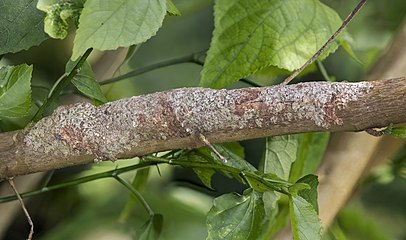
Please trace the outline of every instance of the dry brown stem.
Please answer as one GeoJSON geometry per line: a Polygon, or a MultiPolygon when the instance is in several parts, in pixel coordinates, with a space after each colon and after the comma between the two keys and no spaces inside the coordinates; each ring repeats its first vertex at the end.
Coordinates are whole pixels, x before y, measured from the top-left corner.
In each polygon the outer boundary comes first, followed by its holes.
{"type": "Polygon", "coordinates": [[[292,85],[228,90],[215,90],[200,88],[185,88],[134,97],[112,102],[96,108],[87,102],[58,108],[52,115],[23,131],[0,134],[0,179],[25,174],[110,159],[114,160],[138,156],[160,151],[199,147],[205,144],[197,138],[202,133],[210,143],[217,143],[302,132],[321,131],[358,131],[373,127],[381,127],[393,123],[406,122],[406,101],[404,97],[406,82],[404,78],[370,82],[346,83],[309,82],[292,85]]]}

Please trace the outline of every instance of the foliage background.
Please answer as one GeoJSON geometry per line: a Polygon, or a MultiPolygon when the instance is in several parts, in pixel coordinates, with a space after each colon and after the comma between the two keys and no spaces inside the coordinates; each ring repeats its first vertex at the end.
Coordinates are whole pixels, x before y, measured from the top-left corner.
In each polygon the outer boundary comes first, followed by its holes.
{"type": "MultiPolygon", "coordinates": [[[[128,197],[128,191],[112,179],[104,179],[30,198],[28,206],[34,221],[37,239],[131,239],[132,234],[144,223],[147,217],[139,206],[125,223],[118,221],[119,215],[128,197]]],[[[390,163],[377,169],[371,175],[365,177],[349,203],[342,211],[326,236],[327,239],[406,239],[406,235],[403,228],[406,224],[406,181],[401,176],[398,165],[390,163]]],[[[204,239],[206,235],[205,216],[211,205],[213,198],[227,192],[236,191],[241,193],[244,188],[236,182],[217,175],[213,180],[213,191],[205,189],[191,170],[168,167],[160,167],[161,176],[154,168],[144,195],[155,211],[164,214],[163,239],[204,239]]],[[[323,62],[329,74],[339,80],[358,80],[364,77],[387,47],[406,14],[406,2],[402,0],[390,0],[386,1],[370,1],[347,29],[353,37],[353,49],[364,64],[362,65],[351,59],[341,48],[323,62]]],[[[135,54],[120,71],[124,72],[164,60],[208,49],[213,28],[212,2],[207,0],[173,0],[182,13],[182,17],[167,17],[157,35],[139,47],[135,54]]],[[[108,99],[113,100],[136,95],[181,87],[189,87],[199,85],[201,66],[191,63],[185,63],[155,70],[102,88],[108,99]]],[[[70,57],[72,46],[72,34],[64,41],[48,40],[37,47],[15,54],[6,55],[0,63],[17,65],[22,63],[35,64],[33,85],[51,87],[53,83],[64,71],[64,66],[70,57]]],[[[56,171],[51,183],[110,169],[130,163],[120,161],[116,163],[104,163],[92,166],[71,168],[56,171]]],[[[269,68],[249,77],[264,85],[270,85],[281,81],[287,73],[274,68],[269,68]]],[[[263,139],[244,141],[246,159],[255,164],[261,158],[265,143],[263,139]]],[[[9,229],[4,239],[23,239],[28,231],[26,219],[21,213],[9,229]]],[[[352,0],[328,0],[322,1],[337,11],[343,19],[358,1],[352,0]]],[[[2,130],[17,129],[25,125],[28,119],[23,119],[18,121],[6,120],[1,122],[2,130]]],[[[312,71],[303,76],[301,80],[323,79],[314,66],[312,71]]],[[[38,89],[33,96],[34,102],[41,102],[47,92],[38,89]]],[[[392,158],[397,162],[406,161],[406,146],[402,151],[392,158]]],[[[233,88],[249,86],[240,82],[228,86],[233,88]]],[[[103,54],[96,54],[91,61],[95,63],[103,54]]],[[[133,173],[129,173],[125,176],[132,179],[133,173]]],[[[72,101],[62,97],[60,101],[72,101]]],[[[31,111],[35,112],[35,105],[31,111]]]]}

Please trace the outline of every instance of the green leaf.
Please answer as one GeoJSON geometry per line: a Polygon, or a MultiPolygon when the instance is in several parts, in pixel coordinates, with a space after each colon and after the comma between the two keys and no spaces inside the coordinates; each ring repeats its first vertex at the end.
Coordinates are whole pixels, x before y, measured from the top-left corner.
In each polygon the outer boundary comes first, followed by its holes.
{"type": "Polygon", "coordinates": [[[216,162],[222,163],[229,166],[237,168],[241,170],[251,171],[252,172],[257,171],[257,169],[244,159],[228,148],[221,144],[213,144],[213,146],[224,158],[228,160],[225,164],[220,158],[219,160],[218,156],[214,153],[211,153],[212,157],[218,161],[216,162]]]}
{"type": "MultiPolygon", "coordinates": [[[[225,144],[213,144],[213,146],[221,155],[227,159],[226,163],[222,160],[214,153],[206,147],[204,147],[186,152],[179,157],[179,160],[191,162],[209,162],[217,164],[226,165],[240,169],[242,171],[254,172],[258,170],[248,162],[242,158],[244,155],[244,150],[242,146],[238,143],[227,143],[225,144]]],[[[214,173],[211,169],[194,168],[195,173],[197,174],[200,179],[207,187],[211,188],[211,178],[214,173]]],[[[220,172],[224,175],[228,177],[233,177],[242,182],[245,183],[241,176],[237,174],[231,174],[221,171],[220,172]]]]}
{"type": "Polygon", "coordinates": [[[167,8],[167,13],[171,16],[181,16],[181,12],[179,10],[174,4],[172,1],[173,0],[166,0],[167,8]]]}
{"type": "Polygon", "coordinates": [[[30,84],[32,72],[32,66],[24,65],[0,67],[0,119],[5,118],[13,118],[26,116],[28,114],[31,104],[31,89],[30,84]]]}
{"type": "MultiPolygon", "coordinates": [[[[178,160],[182,161],[191,162],[209,162],[211,161],[211,157],[209,153],[205,153],[202,147],[201,149],[196,149],[188,151],[183,152],[179,157],[178,160]]],[[[211,184],[211,179],[215,172],[213,169],[205,168],[193,168],[194,171],[204,185],[209,188],[212,189],[211,184]]]]}
{"type": "Polygon", "coordinates": [[[163,216],[160,214],[153,214],[155,215],[151,216],[149,220],[142,226],[140,235],[139,236],[138,240],[158,240],[162,231],[163,221],[163,216]]]}
{"type": "Polygon", "coordinates": [[[14,1],[11,0],[7,1],[3,1],[0,5],[0,55],[7,53],[14,53],[38,45],[49,37],[43,32],[43,21],[44,17],[42,13],[35,8],[36,1],[28,0],[24,0],[14,1]]]}
{"type": "MultiPolygon", "coordinates": [[[[322,46],[341,24],[341,20],[336,12],[322,3],[318,0],[237,0],[231,1],[217,0],[214,7],[215,29],[203,70],[200,85],[204,87],[221,88],[251,74],[263,68],[271,65],[291,71],[299,68],[322,46]]],[[[339,45],[335,41],[326,50],[319,59],[327,57],[329,53],[334,52],[339,45]]]]}
{"type": "MultiPolygon", "coordinates": [[[[72,78],[72,83],[75,85],[78,90],[87,96],[102,103],[108,102],[95,78],[95,76],[91,67],[90,65],[86,60],[82,66],[78,74],[77,73],[73,79],[72,78]]],[[[66,66],[65,71],[68,73],[73,69],[76,64],[78,60],[77,61],[73,61],[69,60],[66,66]]]]}
{"type": "Polygon", "coordinates": [[[292,230],[295,240],[314,240],[321,239],[321,224],[317,214],[311,203],[307,202],[305,199],[300,196],[296,196],[292,195],[289,199],[289,204],[291,221],[292,225],[292,230]]]}
{"type": "Polygon", "coordinates": [[[89,48],[94,48],[100,50],[111,50],[120,47],[126,47],[144,42],[153,36],[161,26],[166,13],[166,0],[117,0],[113,1],[99,0],[93,0],[85,2],[79,22],[79,27],[74,42],[72,59],[75,60],[85,52],[89,48]]]}
{"type": "Polygon", "coordinates": [[[297,135],[288,135],[284,136],[268,137],[267,139],[266,146],[265,155],[263,159],[261,168],[264,173],[270,173],[274,174],[280,178],[286,180],[288,179],[292,163],[296,160],[297,151],[298,145],[298,140],[297,135]]]}
{"type": "Polygon", "coordinates": [[[50,37],[58,39],[63,39],[67,36],[69,24],[68,21],[71,20],[78,26],[79,21],[79,17],[83,8],[84,2],[87,0],[66,0],[62,1],[58,0],[39,0],[37,6],[38,9],[46,13],[44,24],[44,30],[50,37]]]}
{"type": "Polygon", "coordinates": [[[347,32],[343,32],[341,37],[342,38],[338,40],[340,44],[340,45],[345,51],[353,60],[357,62],[361,65],[364,65],[364,63],[357,57],[352,48],[352,45],[354,45],[354,40],[351,35],[347,32]]]}
{"type": "Polygon", "coordinates": [[[382,132],[385,132],[383,133],[389,135],[393,137],[400,138],[406,138],[406,126],[395,127],[394,128],[392,124],[382,132]]]}
{"type": "Polygon", "coordinates": [[[240,240],[258,239],[262,232],[262,225],[266,222],[264,204],[262,198],[262,194],[256,192],[251,189],[244,190],[243,196],[233,193],[225,194],[215,199],[213,206],[207,215],[208,239],[225,239],[240,240]]]}
{"type": "Polygon", "coordinates": [[[290,181],[295,182],[302,176],[315,173],[322,160],[330,138],[330,133],[326,132],[322,132],[318,133],[305,133],[300,135],[299,139],[299,143],[296,161],[293,163],[289,178],[290,181]]]}
{"type": "Polygon", "coordinates": [[[297,194],[298,196],[298,192],[302,190],[307,190],[311,188],[308,184],[304,183],[297,183],[289,187],[289,193],[296,196],[297,194]]]}
{"type": "Polygon", "coordinates": [[[241,158],[244,159],[245,157],[244,147],[238,142],[229,142],[227,143],[222,143],[221,145],[223,146],[241,158]]]}
{"type": "Polygon", "coordinates": [[[203,184],[207,187],[211,189],[212,189],[211,182],[212,177],[215,173],[216,172],[212,169],[200,168],[193,168],[194,171],[197,175],[203,184]]]}
{"type": "Polygon", "coordinates": [[[305,184],[310,187],[309,188],[303,189],[298,192],[298,195],[305,199],[305,200],[311,204],[318,214],[318,194],[317,190],[318,184],[318,177],[315,175],[307,175],[297,181],[297,184],[305,184]]]}

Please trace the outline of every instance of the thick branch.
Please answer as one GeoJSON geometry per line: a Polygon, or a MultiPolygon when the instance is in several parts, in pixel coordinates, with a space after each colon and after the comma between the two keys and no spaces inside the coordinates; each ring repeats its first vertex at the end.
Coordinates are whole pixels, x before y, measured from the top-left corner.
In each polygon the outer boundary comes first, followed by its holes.
{"type": "Polygon", "coordinates": [[[87,103],[60,107],[49,117],[43,119],[27,130],[18,132],[0,134],[0,161],[0,179],[18,175],[87,163],[101,160],[127,158],[172,149],[195,148],[205,144],[199,140],[199,134],[203,134],[211,143],[227,142],[274,135],[316,131],[358,131],[368,128],[385,126],[391,123],[406,122],[406,100],[404,96],[406,88],[405,78],[387,80],[355,83],[336,83],[316,82],[302,83],[294,85],[230,90],[215,90],[199,88],[186,88],[140,96],[109,103],[97,108],[87,103]]]}

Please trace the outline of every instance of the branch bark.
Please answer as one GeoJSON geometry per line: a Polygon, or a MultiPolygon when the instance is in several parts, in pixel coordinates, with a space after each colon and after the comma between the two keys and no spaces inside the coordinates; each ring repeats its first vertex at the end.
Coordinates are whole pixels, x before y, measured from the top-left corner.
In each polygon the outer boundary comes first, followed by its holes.
{"type": "Polygon", "coordinates": [[[99,107],[84,103],[60,107],[50,116],[41,120],[33,126],[21,131],[0,134],[0,180],[14,176],[109,159],[113,160],[143,155],[155,152],[173,149],[195,148],[205,145],[199,138],[199,134],[203,134],[211,143],[217,143],[293,133],[317,131],[359,131],[369,128],[386,126],[391,123],[406,122],[405,77],[371,82],[343,83],[311,82],[285,86],[228,90],[215,90],[199,88],[186,88],[134,97],[109,103],[99,107]]]}

